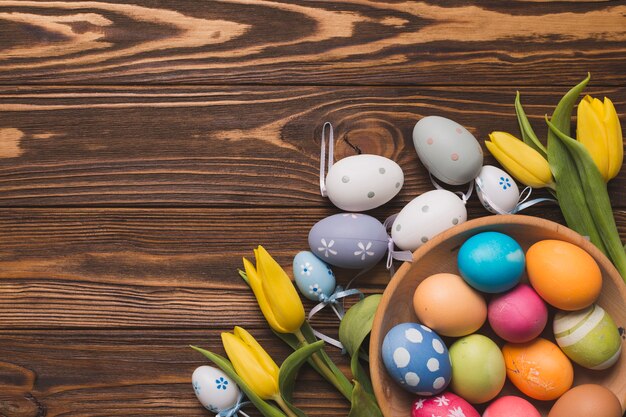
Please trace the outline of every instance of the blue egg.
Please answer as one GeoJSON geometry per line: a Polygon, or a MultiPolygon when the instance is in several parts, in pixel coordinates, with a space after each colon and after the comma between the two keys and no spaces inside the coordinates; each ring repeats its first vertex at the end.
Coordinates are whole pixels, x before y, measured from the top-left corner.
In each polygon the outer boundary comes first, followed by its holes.
{"type": "Polygon", "coordinates": [[[430,396],[440,393],[447,387],[451,379],[451,364],[448,350],[442,339],[430,328],[416,323],[401,323],[392,328],[385,336],[382,348],[382,359],[389,375],[404,389],[414,394],[430,396]]]}
{"type": "Polygon", "coordinates": [[[521,246],[513,239],[507,235],[497,232],[482,232],[468,239],[461,247],[458,254],[458,268],[461,275],[469,285],[480,291],[488,293],[499,293],[509,290],[518,284],[525,269],[525,257],[521,246]]]}
{"type": "Polygon", "coordinates": [[[328,297],[335,291],[336,281],[334,274],[329,265],[322,261],[311,252],[307,251],[301,251],[294,257],[293,264],[293,275],[297,286],[301,293],[307,298],[314,301],[321,301],[321,293],[328,297]]]}

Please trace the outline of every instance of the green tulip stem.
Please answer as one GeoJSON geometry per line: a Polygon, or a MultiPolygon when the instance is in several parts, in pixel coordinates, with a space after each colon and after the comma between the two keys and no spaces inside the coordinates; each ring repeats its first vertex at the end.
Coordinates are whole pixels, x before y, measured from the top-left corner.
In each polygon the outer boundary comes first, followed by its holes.
{"type": "MultiPolygon", "coordinates": [[[[349,400],[351,400],[352,396],[352,390],[342,385],[337,377],[332,371],[324,362],[320,356],[318,352],[312,354],[311,358],[317,366],[323,375],[343,396],[349,400]]],[[[294,334],[302,345],[308,345],[308,342],[299,328],[294,334]]]]}
{"type": "Polygon", "coordinates": [[[298,417],[290,408],[287,404],[283,399],[280,394],[278,394],[274,397],[272,397],[272,400],[276,402],[279,406],[285,413],[288,417],[298,417]]]}

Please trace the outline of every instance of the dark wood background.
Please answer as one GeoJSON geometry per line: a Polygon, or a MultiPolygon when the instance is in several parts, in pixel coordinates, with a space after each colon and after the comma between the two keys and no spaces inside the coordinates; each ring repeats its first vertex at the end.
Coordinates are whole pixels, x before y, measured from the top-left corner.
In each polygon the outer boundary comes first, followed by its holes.
{"type": "MultiPolygon", "coordinates": [[[[543,115],[550,112],[562,94],[591,71],[590,94],[610,96],[626,121],[626,1],[427,1],[423,2],[223,0],[30,1],[0,0],[0,416],[206,416],[191,390],[190,373],[205,360],[186,346],[192,343],[221,352],[219,333],[238,324],[250,330],[279,362],[289,353],[270,333],[252,297],[235,272],[244,256],[252,256],[252,247],[263,243],[289,271],[292,255],[307,248],[307,231],[317,220],[338,210],[318,194],[319,135],[324,121],[334,122],[338,138],[337,158],[354,154],[356,149],[393,158],[403,167],[407,183],[397,198],[373,214],[380,219],[400,209],[407,201],[432,188],[410,142],[412,127],[421,116],[437,114],[459,121],[483,141],[491,130],[518,131],[512,103],[516,89],[522,92],[527,111],[543,137],[543,115]]],[[[312,416],[347,416],[348,404],[312,371],[304,370],[294,402],[312,416]]],[[[621,233],[626,239],[626,172],[609,184],[621,233]]],[[[381,267],[361,279],[360,286],[367,293],[381,292],[390,276],[381,267]]],[[[529,214],[563,221],[555,206],[530,209],[529,214]]],[[[337,333],[333,316],[321,314],[314,324],[325,332],[337,333]]],[[[487,215],[474,198],[468,207],[471,218],[487,215]]],[[[336,351],[333,355],[347,371],[346,362],[336,351]]]]}

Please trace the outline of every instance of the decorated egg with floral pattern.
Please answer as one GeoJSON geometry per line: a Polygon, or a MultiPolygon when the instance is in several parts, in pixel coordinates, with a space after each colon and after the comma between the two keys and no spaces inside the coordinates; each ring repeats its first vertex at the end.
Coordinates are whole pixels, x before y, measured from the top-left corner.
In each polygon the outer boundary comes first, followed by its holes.
{"type": "Polygon", "coordinates": [[[297,286],[302,295],[313,301],[322,301],[323,296],[329,297],[335,291],[336,281],[334,274],[329,265],[324,262],[309,251],[301,251],[294,257],[293,264],[293,275],[297,286]]]}
{"type": "Polygon", "coordinates": [[[481,417],[475,408],[462,398],[448,391],[435,396],[429,397],[417,397],[412,406],[412,417],[481,417]]]}
{"type": "Polygon", "coordinates": [[[383,224],[373,217],[358,213],[339,213],[325,218],[316,223],[309,232],[308,240],[311,252],[327,263],[334,266],[353,269],[366,269],[373,266],[384,257],[387,251],[389,238],[383,224]]]}
{"type": "Polygon", "coordinates": [[[483,206],[491,213],[498,214],[510,213],[515,209],[520,197],[518,186],[509,174],[499,168],[489,165],[484,165],[475,180],[476,192],[478,197],[483,206]]]}
{"type": "Polygon", "coordinates": [[[388,373],[403,389],[412,393],[424,396],[429,396],[442,392],[450,382],[451,376],[451,364],[448,350],[443,341],[433,330],[420,324],[407,322],[396,325],[386,335],[383,341],[381,354],[383,362],[388,373]]]}
{"type": "Polygon", "coordinates": [[[237,404],[240,394],[240,389],[224,372],[219,369],[207,365],[198,367],[193,373],[192,378],[192,385],[197,398],[202,405],[208,410],[215,413],[231,408],[237,404]]]}

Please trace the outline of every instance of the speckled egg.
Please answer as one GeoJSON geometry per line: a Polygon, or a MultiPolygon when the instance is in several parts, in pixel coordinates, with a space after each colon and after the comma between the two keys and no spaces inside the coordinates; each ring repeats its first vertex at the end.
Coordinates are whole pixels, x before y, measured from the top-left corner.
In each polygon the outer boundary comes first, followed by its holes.
{"type": "Polygon", "coordinates": [[[391,235],[394,242],[400,249],[413,251],[436,235],[454,226],[465,222],[467,218],[467,212],[464,202],[455,194],[446,190],[433,190],[420,195],[407,204],[400,212],[392,224],[391,235]]]}
{"type": "Polygon", "coordinates": [[[311,252],[327,263],[338,267],[354,269],[366,269],[372,267],[385,256],[388,246],[388,235],[382,223],[373,217],[364,214],[354,213],[339,213],[325,218],[316,223],[309,232],[308,240],[311,252]]]}
{"type": "Polygon", "coordinates": [[[621,417],[623,412],[620,402],[616,395],[610,390],[600,385],[594,384],[583,384],[573,388],[560,397],[553,406],[547,417],[621,417]]]}
{"type": "Polygon", "coordinates": [[[471,403],[480,404],[495,398],[503,388],[506,378],[505,363],[501,351],[493,341],[485,336],[478,334],[474,334],[457,340],[450,348],[450,354],[452,366],[452,377],[451,390],[471,403]]]}
{"type": "Polygon", "coordinates": [[[215,413],[231,408],[236,404],[240,394],[240,389],[224,372],[219,369],[207,365],[198,367],[193,373],[192,378],[192,385],[197,398],[202,405],[208,410],[215,413]]]}
{"type": "Polygon", "coordinates": [[[515,209],[520,197],[518,187],[514,180],[504,171],[499,168],[489,165],[484,165],[475,180],[476,189],[476,193],[483,206],[489,211],[495,214],[511,213],[515,209]]]}
{"type": "Polygon", "coordinates": [[[485,410],[482,417],[541,417],[541,415],[537,409],[528,401],[523,398],[515,396],[505,396],[497,399],[490,404],[485,410]]]}
{"type": "Polygon", "coordinates": [[[604,370],[614,365],[620,356],[622,348],[622,341],[617,326],[608,313],[596,303],[586,309],[574,312],[558,312],[555,317],[553,327],[556,341],[560,348],[571,360],[584,367],[595,370],[604,370]]]}
{"type": "Polygon", "coordinates": [[[311,252],[307,251],[301,251],[293,258],[293,275],[297,286],[302,295],[313,301],[320,301],[322,295],[329,296],[335,291],[336,283],[335,275],[329,265],[322,261],[311,252]]]}
{"type": "Polygon", "coordinates": [[[573,367],[569,360],[555,344],[545,339],[538,338],[533,341],[521,344],[506,344],[502,350],[506,365],[507,375],[511,382],[522,392],[532,398],[545,401],[553,400],[559,397],[571,387],[573,382],[573,367]]]}
{"type": "Polygon", "coordinates": [[[419,321],[434,330],[440,335],[454,337],[464,336],[474,332],[482,326],[487,317],[487,306],[483,296],[471,287],[459,275],[447,273],[440,273],[429,276],[418,285],[413,298],[413,305],[419,321]]]}
{"type": "Polygon", "coordinates": [[[602,277],[600,269],[593,257],[581,248],[571,243],[558,240],[542,240],[532,245],[528,250],[526,255],[528,276],[531,284],[540,296],[551,305],[561,310],[572,311],[583,309],[591,305],[599,297],[602,286],[602,277]]]}
{"type": "Polygon", "coordinates": [[[449,119],[438,116],[427,116],[418,121],[413,130],[413,142],[419,158],[428,171],[436,178],[448,184],[459,185],[473,181],[480,171],[483,163],[483,153],[477,140],[465,127],[449,119]]]}
{"type": "Polygon", "coordinates": [[[490,302],[488,308],[488,317],[490,325],[496,334],[508,342],[517,343],[527,342],[539,336],[547,324],[548,316],[548,310],[546,305],[539,295],[529,286],[525,284],[521,284],[508,292],[493,298],[490,302]]]}
{"type": "Polygon", "coordinates": [[[476,234],[463,243],[459,251],[457,259],[458,267],[462,277],[473,287],[480,291],[491,293],[498,293],[506,291],[518,284],[524,271],[525,259],[521,246],[511,237],[502,233],[489,231],[476,234]]]}
{"type": "Polygon", "coordinates": [[[412,417],[431,417],[435,416],[448,417],[481,417],[475,408],[462,398],[451,392],[446,391],[436,396],[426,397],[419,397],[413,402],[412,409],[412,417]]]}
{"type": "Polygon", "coordinates": [[[329,169],[326,179],[326,186],[327,196],[335,206],[346,211],[365,211],[381,206],[393,198],[400,190],[404,181],[403,171],[397,163],[387,158],[377,155],[362,154],[344,158],[338,161],[329,169]]]}
{"type": "Polygon", "coordinates": [[[384,339],[381,354],[383,362],[390,376],[404,389],[412,393],[425,396],[437,394],[443,391],[451,380],[451,368],[450,359],[447,348],[441,338],[428,327],[415,323],[401,323],[392,328],[386,335],[384,339]]]}

